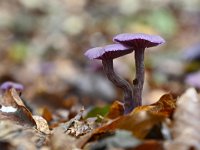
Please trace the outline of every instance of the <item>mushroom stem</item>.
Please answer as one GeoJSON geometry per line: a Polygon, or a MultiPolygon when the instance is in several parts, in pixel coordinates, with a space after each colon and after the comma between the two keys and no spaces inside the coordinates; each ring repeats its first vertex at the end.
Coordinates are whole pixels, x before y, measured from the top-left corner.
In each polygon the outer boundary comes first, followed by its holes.
{"type": "Polygon", "coordinates": [[[124,93],[124,113],[126,114],[132,111],[137,105],[138,104],[133,101],[133,94],[131,85],[125,80],[121,78],[114,72],[113,65],[113,60],[107,59],[103,59],[102,61],[105,73],[110,81],[116,86],[122,89],[124,93]]]}
{"type": "Polygon", "coordinates": [[[144,49],[139,49],[135,50],[135,61],[136,71],[135,80],[133,80],[133,86],[134,84],[133,91],[133,96],[135,100],[136,98],[136,102],[137,100],[139,106],[143,105],[142,104],[142,93],[144,81],[144,49]]]}

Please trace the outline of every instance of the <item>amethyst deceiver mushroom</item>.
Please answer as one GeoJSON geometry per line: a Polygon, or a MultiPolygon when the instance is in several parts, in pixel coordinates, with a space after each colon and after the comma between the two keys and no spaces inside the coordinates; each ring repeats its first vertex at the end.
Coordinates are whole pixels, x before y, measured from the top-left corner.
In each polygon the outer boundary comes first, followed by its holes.
{"type": "Polygon", "coordinates": [[[13,88],[17,91],[22,92],[24,90],[24,86],[22,84],[10,81],[5,81],[7,82],[2,83],[0,87],[1,91],[3,91],[3,92],[12,88],[13,88]]]}
{"type": "Polygon", "coordinates": [[[187,75],[185,79],[185,83],[190,86],[200,89],[200,71],[196,71],[198,72],[191,73],[187,75]]]}
{"type": "Polygon", "coordinates": [[[122,89],[124,93],[124,102],[125,114],[129,113],[133,108],[137,106],[137,104],[133,101],[133,97],[132,88],[130,84],[125,80],[121,78],[114,72],[113,65],[113,59],[117,58],[132,52],[134,50],[120,44],[112,44],[104,47],[98,47],[90,49],[87,52],[86,50],[85,56],[86,56],[90,59],[98,59],[102,60],[102,62],[104,69],[105,73],[110,81],[116,86],[122,89]]]}
{"type": "Polygon", "coordinates": [[[125,34],[120,34],[114,37],[113,40],[115,42],[122,44],[126,46],[131,47],[135,50],[135,61],[136,71],[135,80],[133,80],[134,87],[133,90],[133,96],[138,102],[140,106],[142,102],[142,94],[144,79],[144,52],[145,48],[153,47],[161,44],[165,43],[165,40],[161,37],[157,35],[152,35],[140,33],[133,34],[127,33],[123,33],[125,34]]]}
{"type": "Polygon", "coordinates": [[[17,91],[20,96],[23,90],[24,90],[24,86],[22,84],[10,81],[5,81],[7,82],[2,83],[0,87],[0,90],[3,92],[5,92],[10,89],[13,88],[17,91]]]}

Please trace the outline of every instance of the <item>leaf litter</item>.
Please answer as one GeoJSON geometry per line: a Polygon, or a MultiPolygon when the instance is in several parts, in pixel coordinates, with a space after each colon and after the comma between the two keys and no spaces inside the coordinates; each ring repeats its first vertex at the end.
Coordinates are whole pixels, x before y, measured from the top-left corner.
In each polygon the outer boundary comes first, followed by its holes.
{"type": "Polygon", "coordinates": [[[1,101],[0,114],[0,127],[1,131],[0,136],[0,145],[10,150],[22,147],[32,150],[37,149],[53,149],[57,150],[72,149],[72,150],[85,149],[95,150],[102,149],[127,149],[142,150],[148,148],[150,149],[161,150],[175,149],[180,150],[193,148],[200,149],[199,143],[200,139],[199,135],[199,112],[200,97],[194,89],[188,89],[177,101],[172,94],[165,94],[156,102],[150,105],[146,105],[137,107],[130,113],[126,115],[123,115],[123,107],[122,103],[118,101],[114,101],[104,116],[98,115],[97,111],[93,116],[88,115],[92,109],[85,109],[83,108],[73,117],[64,122],[57,122],[58,125],[51,128],[49,123],[54,119],[54,115],[48,108],[44,108],[43,111],[42,116],[33,114],[26,106],[21,98],[18,94],[15,89],[11,89],[1,94],[0,103],[1,101]],[[157,134],[158,129],[163,138],[156,136],[161,139],[156,141],[151,134],[157,134]],[[187,121],[189,117],[191,121],[187,121]]]}

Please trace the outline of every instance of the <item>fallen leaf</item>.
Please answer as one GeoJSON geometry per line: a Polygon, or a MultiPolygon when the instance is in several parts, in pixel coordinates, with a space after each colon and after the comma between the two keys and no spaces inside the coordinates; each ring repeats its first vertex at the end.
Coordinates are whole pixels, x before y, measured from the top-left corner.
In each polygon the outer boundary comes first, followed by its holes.
{"type": "MultiPolygon", "coordinates": [[[[23,148],[24,149],[31,150],[40,149],[48,143],[47,136],[31,127],[31,128],[26,126],[22,126],[18,124],[13,123],[13,121],[9,120],[2,120],[0,123],[0,141],[6,141],[11,145],[13,149],[19,149],[23,148]]],[[[3,149],[3,147],[0,148],[1,149],[3,149]]]]}
{"type": "Polygon", "coordinates": [[[164,146],[163,142],[154,140],[146,140],[148,141],[144,141],[143,143],[138,146],[134,148],[128,149],[131,150],[165,150],[164,147],[164,146]]]}
{"type": "Polygon", "coordinates": [[[87,148],[87,149],[96,150],[102,149],[106,147],[107,149],[120,148],[129,149],[137,146],[141,144],[141,141],[136,138],[132,136],[131,132],[130,132],[123,130],[116,130],[115,134],[106,138],[103,139],[95,142],[91,144],[90,143],[88,147],[87,148]]]}
{"type": "Polygon", "coordinates": [[[167,143],[167,149],[187,150],[193,147],[193,149],[200,149],[200,125],[199,127],[200,121],[200,96],[199,96],[194,88],[190,88],[178,99],[177,104],[177,108],[174,114],[174,120],[172,129],[173,141],[167,143]]]}
{"type": "Polygon", "coordinates": [[[85,146],[89,140],[92,136],[92,132],[90,132],[86,134],[80,137],[78,137],[80,138],[76,140],[76,144],[77,148],[83,149],[84,148],[85,150],[85,146]]]}
{"type": "Polygon", "coordinates": [[[49,122],[53,119],[52,114],[47,107],[44,107],[43,111],[42,116],[47,122],[49,122]]]}
{"type": "Polygon", "coordinates": [[[65,132],[70,135],[77,137],[85,135],[87,133],[92,131],[94,126],[93,125],[91,122],[92,121],[88,118],[87,120],[83,119],[83,117],[84,109],[82,109],[76,116],[67,122],[61,125],[64,130],[64,132],[65,132]]]}
{"type": "Polygon", "coordinates": [[[73,106],[77,105],[78,101],[78,98],[75,96],[71,96],[69,97],[63,101],[63,106],[68,109],[72,108],[73,106]]]}
{"type": "Polygon", "coordinates": [[[38,129],[41,133],[42,132],[46,134],[50,134],[50,132],[49,127],[47,122],[43,117],[34,115],[33,118],[35,120],[37,127],[37,131],[38,129]]]}
{"type": "Polygon", "coordinates": [[[107,124],[102,127],[98,128],[95,130],[93,136],[98,135],[103,133],[112,132],[116,130],[117,129],[121,129],[130,131],[136,137],[141,139],[145,137],[154,125],[159,123],[165,119],[165,118],[163,115],[155,114],[145,111],[141,111],[137,113],[133,113],[125,116],[122,116],[114,120],[107,124]]]}
{"type": "Polygon", "coordinates": [[[73,137],[64,133],[63,129],[59,127],[55,128],[52,132],[52,134],[50,138],[50,144],[51,144],[50,146],[52,150],[71,150],[76,149],[75,140],[77,139],[73,137]]]}
{"type": "Polygon", "coordinates": [[[0,119],[9,119],[18,123],[22,125],[27,125],[32,127],[37,125],[33,118],[31,113],[26,107],[14,88],[11,89],[7,90],[0,99],[0,107],[1,105],[0,112],[0,119]]]}
{"type": "Polygon", "coordinates": [[[92,130],[91,127],[86,123],[88,122],[80,121],[76,121],[73,123],[73,127],[72,125],[69,129],[68,127],[67,133],[70,135],[74,135],[72,136],[78,137],[84,135],[92,130]]]}
{"type": "Polygon", "coordinates": [[[72,125],[73,127],[73,124],[77,121],[81,120],[81,119],[83,116],[84,109],[81,109],[79,113],[73,118],[62,125],[62,126],[65,131],[66,132],[72,125]]]}
{"type": "Polygon", "coordinates": [[[157,102],[150,105],[136,107],[131,113],[133,114],[137,113],[141,111],[146,111],[150,112],[154,114],[163,115],[165,117],[170,117],[174,111],[176,107],[176,101],[171,94],[166,94],[162,96],[161,97],[157,102]]]}
{"type": "Polygon", "coordinates": [[[171,94],[166,94],[161,97],[159,101],[155,103],[150,105],[137,107],[129,114],[125,116],[122,116],[114,120],[107,124],[102,127],[98,128],[94,131],[94,136],[103,133],[112,132],[116,130],[117,129],[122,129],[127,130],[132,132],[132,134],[138,138],[144,138],[155,125],[160,123],[168,117],[170,117],[174,111],[176,107],[176,100],[174,100],[171,94]]]}
{"type": "Polygon", "coordinates": [[[105,116],[110,119],[114,119],[118,117],[123,115],[124,113],[123,103],[122,103],[118,101],[114,101],[114,102],[110,107],[110,109],[107,115],[105,116]]]}

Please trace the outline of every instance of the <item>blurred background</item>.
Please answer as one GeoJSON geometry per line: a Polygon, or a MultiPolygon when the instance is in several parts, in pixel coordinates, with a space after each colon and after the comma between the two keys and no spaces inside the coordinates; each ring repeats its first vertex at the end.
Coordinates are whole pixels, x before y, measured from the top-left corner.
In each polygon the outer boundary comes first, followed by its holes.
{"type": "MultiPolygon", "coordinates": [[[[129,0],[19,0],[0,0],[0,83],[10,80],[21,83],[26,87],[22,96],[33,104],[42,106],[70,108],[76,104],[88,107],[92,105],[103,105],[122,98],[122,94],[120,90],[115,88],[107,79],[103,72],[101,62],[99,61],[90,61],[83,55],[87,49],[112,43],[112,37],[117,34],[124,33],[145,33],[161,35],[166,41],[165,45],[147,49],[145,55],[146,75],[143,99],[143,104],[149,104],[157,101],[162,94],[170,92],[178,95],[184,91],[189,86],[200,88],[200,52],[200,1],[198,0],[129,0]]],[[[134,52],[114,61],[115,69],[118,74],[131,82],[134,78],[134,52]]]]}

